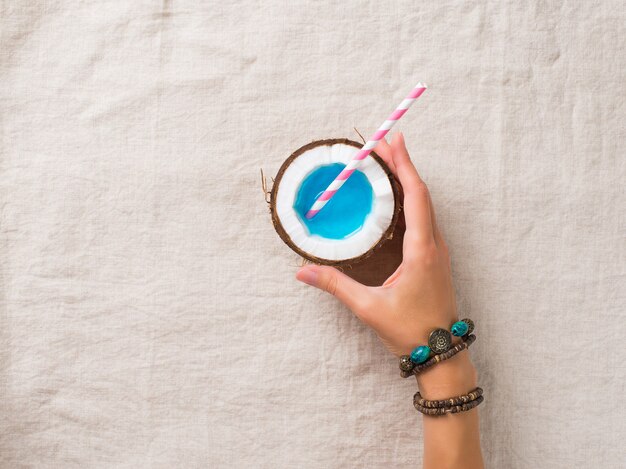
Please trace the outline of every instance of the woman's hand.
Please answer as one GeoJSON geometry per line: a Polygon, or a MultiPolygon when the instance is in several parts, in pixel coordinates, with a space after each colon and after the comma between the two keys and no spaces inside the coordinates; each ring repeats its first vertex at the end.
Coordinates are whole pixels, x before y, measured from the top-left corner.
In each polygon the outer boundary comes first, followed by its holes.
{"type": "MultiPolygon", "coordinates": [[[[402,134],[395,134],[390,145],[383,139],[375,150],[388,165],[403,187],[406,230],[404,238],[402,263],[381,287],[366,287],[331,267],[310,265],[301,268],[296,275],[297,279],[333,294],[348,307],[364,322],[374,329],[388,349],[397,356],[409,354],[414,347],[427,344],[429,332],[438,327],[448,329],[457,319],[457,313],[448,250],[436,222],[435,214],[428,190],[411,161],[402,134]]],[[[479,437],[477,408],[468,412],[440,417],[424,418],[424,469],[464,468],[479,469],[483,467],[479,437]]],[[[476,387],[476,374],[466,350],[451,358],[419,374],[417,379],[422,396],[427,399],[443,399],[467,393],[476,387]]]]}
{"type": "Polygon", "coordinates": [[[428,190],[410,159],[402,133],[396,133],[389,144],[383,138],[374,151],[383,159],[402,185],[404,196],[404,214],[406,225],[403,246],[403,260],[397,270],[379,287],[368,287],[359,283],[332,267],[311,265],[301,268],[295,277],[299,280],[333,294],[349,308],[365,323],[374,329],[388,349],[397,356],[409,354],[414,347],[427,344],[429,332],[439,327],[448,329],[457,319],[455,296],[451,278],[450,262],[447,247],[437,225],[434,211],[428,190]]]}
{"type": "MultiPolygon", "coordinates": [[[[388,349],[397,356],[409,354],[417,345],[426,345],[431,331],[437,328],[447,329],[458,319],[448,250],[437,224],[434,210],[428,190],[411,161],[402,134],[394,134],[390,145],[383,139],[375,150],[387,164],[402,185],[406,228],[403,244],[403,260],[397,270],[379,287],[369,287],[361,284],[332,267],[311,265],[301,268],[295,276],[298,280],[326,291],[334,295],[347,306],[365,323],[374,329],[388,349]]],[[[476,384],[476,374],[467,352],[461,352],[454,359],[443,362],[418,375],[418,383],[423,397],[429,399],[440,399],[469,392],[476,384]]]]}

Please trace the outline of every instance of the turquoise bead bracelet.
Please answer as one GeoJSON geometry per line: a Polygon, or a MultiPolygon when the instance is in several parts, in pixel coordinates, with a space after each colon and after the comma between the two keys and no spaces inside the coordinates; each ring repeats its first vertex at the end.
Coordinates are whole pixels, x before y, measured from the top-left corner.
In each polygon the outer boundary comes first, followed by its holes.
{"type": "Polygon", "coordinates": [[[404,372],[410,372],[415,366],[423,364],[431,357],[431,353],[435,355],[439,355],[449,351],[452,345],[452,336],[460,337],[466,339],[473,331],[475,327],[474,323],[469,317],[456,322],[451,326],[450,331],[440,328],[433,330],[429,336],[428,345],[422,345],[415,347],[409,355],[405,355],[400,358],[400,369],[404,372]]]}
{"type": "Polygon", "coordinates": [[[466,349],[475,341],[476,337],[473,333],[462,337],[462,341],[453,346],[446,352],[434,355],[426,361],[420,364],[415,364],[411,362],[409,356],[402,356],[400,359],[401,377],[406,378],[419,374],[425,370],[441,362],[449,359],[453,357],[457,354],[466,349]]]}
{"type": "MultiPolygon", "coordinates": [[[[437,354],[446,352],[450,348],[452,340],[449,332],[443,329],[439,328],[430,333],[428,346],[424,345],[416,347],[410,354],[410,360],[415,364],[420,364],[426,361],[430,356],[431,351],[437,354]]],[[[473,332],[474,324],[471,319],[466,318],[453,324],[450,330],[453,336],[462,337],[468,335],[473,332]]]]}

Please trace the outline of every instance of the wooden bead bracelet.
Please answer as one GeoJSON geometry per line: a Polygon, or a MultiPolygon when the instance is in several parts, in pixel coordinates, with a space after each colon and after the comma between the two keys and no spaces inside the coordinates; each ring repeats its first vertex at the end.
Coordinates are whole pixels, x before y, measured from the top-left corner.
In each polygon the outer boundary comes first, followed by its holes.
{"type": "Polygon", "coordinates": [[[468,403],[444,408],[429,408],[418,405],[420,404],[413,403],[416,410],[425,415],[433,416],[437,416],[444,415],[449,413],[451,414],[469,411],[470,410],[478,406],[485,399],[481,396],[475,400],[468,403]]]}
{"type": "Polygon", "coordinates": [[[443,400],[435,400],[431,401],[423,399],[418,391],[414,396],[414,408],[423,414],[433,416],[458,413],[468,411],[476,407],[484,401],[483,392],[481,388],[477,387],[476,389],[465,395],[443,400]]]}
{"type": "Polygon", "coordinates": [[[460,352],[466,349],[476,340],[476,336],[472,334],[462,337],[462,341],[445,352],[435,355],[421,364],[408,363],[410,360],[408,356],[402,356],[400,360],[401,377],[406,378],[416,375],[433,366],[441,362],[451,358],[460,352]]]}
{"type": "Polygon", "coordinates": [[[454,406],[468,403],[477,399],[483,395],[483,388],[477,387],[472,391],[464,395],[459,396],[442,400],[427,400],[422,397],[419,391],[414,395],[414,402],[424,407],[431,408],[440,408],[454,406]]]}

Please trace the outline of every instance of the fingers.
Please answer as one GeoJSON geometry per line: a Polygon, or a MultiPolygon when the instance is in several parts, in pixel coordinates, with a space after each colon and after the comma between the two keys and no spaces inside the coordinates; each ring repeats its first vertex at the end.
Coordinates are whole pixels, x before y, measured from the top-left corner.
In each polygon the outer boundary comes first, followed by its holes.
{"type": "MultiPolygon", "coordinates": [[[[398,179],[397,169],[393,160],[392,150],[388,142],[383,138],[379,142],[374,150],[383,160],[387,165],[391,171],[396,180],[398,179]]],[[[398,219],[398,223],[401,229],[405,229],[404,217],[402,216],[398,219]]],[[[400,194],[400,200],[404,199],[403,198],[402,188],[403,187],[399,186],[400,194]]]]}
{"type": "Polygon", "coordinates": [[[384,138],[379,141],[379,142],[375,148],[374,147],[374,152],[380,156],[387,165],[397,179],[397,171],[394,162],[393,163],[392,151],[390,146],[384,138]]]}
{"type": "Polygon", "coordinates": [[[405,145],[404,136],[400,133],[396,133],[393,137],[391,143],[391,147],[393,159],[404,194],[404,214],[407,228],[405,236],[411,241],[426,243],[434,241],[433,228],[431,216],[431,210],[428,189],[421,179],[415,167],[411,161],[405,145]]]}
{"type": "Polygon", "coordinates": [[[432,199],[429,192],[429,201],[431,221],[433,229],[433,235],[437,246],[441,247],[445,247],[445,242],[438,227],[436,219],[436,215],[434,210],[434,206],[432,202],[432,199]]]}
{"type": "Polygon", "coordinates": [[[297,280],[325,291],[333,295],[359,316],[364,313],[363,308],[364,301],[370,293],[368,287],[359,283],[336,269],[328,266],[309,265],[301,268],[296,275],[297,280]]]}

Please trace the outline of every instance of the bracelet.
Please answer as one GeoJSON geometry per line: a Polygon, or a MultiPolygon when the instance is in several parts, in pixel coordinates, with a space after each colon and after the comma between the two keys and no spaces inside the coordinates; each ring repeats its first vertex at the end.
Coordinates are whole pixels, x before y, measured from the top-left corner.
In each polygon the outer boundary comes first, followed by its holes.
{"type": "Polygon", "coordinates": [[[444,408],[429,408],[418,405],[420,404],[414,403],[415,409],[421,413],[425,415],[435,416],[444,415],[448,413],[454,414],[455,413],[465,412],[470,410],[476,407],[485,400],[482,395],[475,400],[468,403],[444,408]]]}
{"type": "Polygon", "coordinates": [[[443,400],[430,401],[422,398],[418,391],[414,396],[414,408],[425,415],[435,416],[442,415],[449,413],[453,414],[468,411],[478,406],[484,401],[483,390],[479,387],[465,395],[443,400]]]}
{"type": "Polygon", "coordinates": [[[421,364],[416,365],[411,361],[409,356],[401,356],[400,361],[401,377],[406,378],[419,374],[425,370],[441,362],[451,358],[460,352],[466,349],[476,340],[476,335],[471,334],[462,338],[462,342],[457,344],[453,347],[445,352],[434,356],[421,364]]]}
{"type": "Polygon", "coordinates": [[[424,407],[431,408],[438,408],[449,407],[468,403],[477,399],[483,395],[483,388],[477,387],[472,391],[464,395],[459,396],[442,400],[427,400],[422,397],[419,391],[414,395],[414,402],[424,407]]]}
{"type": "MultiPolygon", "coordinates": [[[[464,339],[471,335],[475,327],[474,323],[470,318],[466,318],[454,323],[449,332],[441,328],[437,328],[430,333],[427,346],[423,345],[414,348],[410,355],[405,355],[400,357],[400,368],[402,372],[411,372],[415,367],[428,361],[432,351],[437,356],[445,353],[449,351],[452,344],[452,335],[460,337],[464,339]]],[[[449,358],[461,350],[458,350],[443,360],[449,358]]],[[[432,362],[430,366],[434,364],[439,362],[432,362]]]]}

